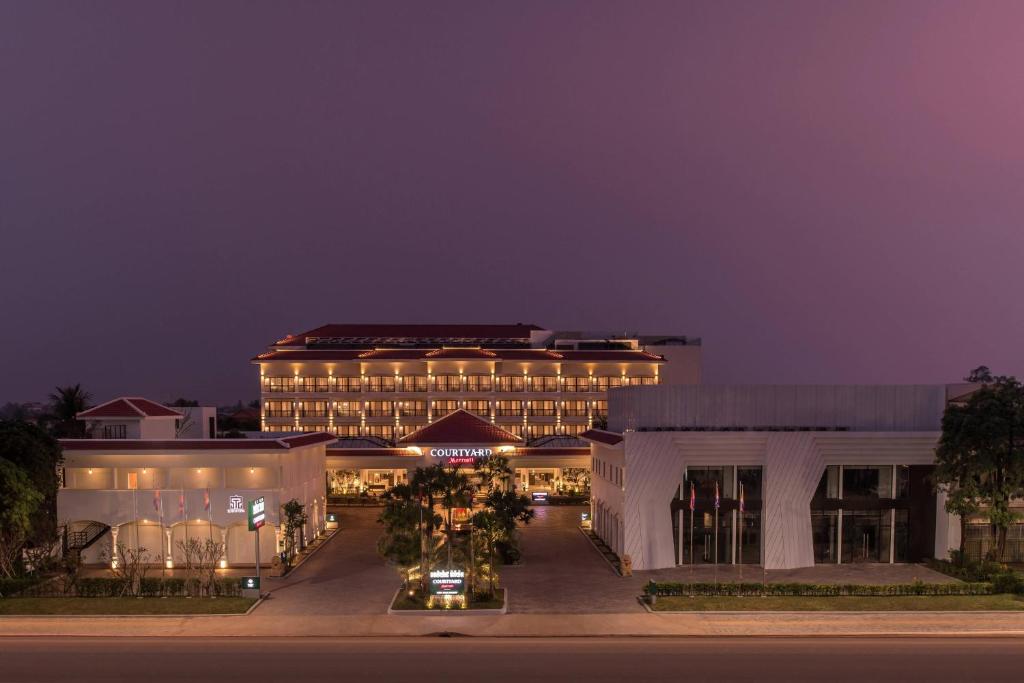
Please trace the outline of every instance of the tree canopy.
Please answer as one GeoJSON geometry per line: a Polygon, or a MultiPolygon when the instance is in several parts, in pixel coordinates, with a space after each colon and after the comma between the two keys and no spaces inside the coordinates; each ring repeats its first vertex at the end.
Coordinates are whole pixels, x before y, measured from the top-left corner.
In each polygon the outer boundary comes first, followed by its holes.
{"type": "Polygon", "coordinates": [[[963,552],[967,517],[982,511],[994,529],[996,540],[993,559],[1000,560],[1005,550],[1007,531],[1017,515],[1010,505],[1012,498],[1020,496],[1024,487],[1024,387],[1016,378],[1003,376],[993,377],[983,365],[971,373],[971,377],[990,380],[963,400],[947,406],[942,423],[942,436],[936,452],[937,465],[934,477],[939,489],[947,493],[946,511],[961,516],[961,557],[963,552]]]}

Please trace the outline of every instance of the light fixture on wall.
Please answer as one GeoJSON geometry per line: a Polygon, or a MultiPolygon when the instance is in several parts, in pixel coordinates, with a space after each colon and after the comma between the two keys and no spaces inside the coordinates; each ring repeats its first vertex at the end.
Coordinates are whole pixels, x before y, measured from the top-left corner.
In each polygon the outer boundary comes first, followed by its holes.
{"type": "Polygon", "coordinates": [[[89,468],[91,469],[88,469],[88,474],[92,475],[93,473],[93,469],[89,468]]]}
{"type": "Polygon", "coordinates": [[[250,474],[254,474],[255,470],[253,467],[251,467],[249,468],[250,474]]]}

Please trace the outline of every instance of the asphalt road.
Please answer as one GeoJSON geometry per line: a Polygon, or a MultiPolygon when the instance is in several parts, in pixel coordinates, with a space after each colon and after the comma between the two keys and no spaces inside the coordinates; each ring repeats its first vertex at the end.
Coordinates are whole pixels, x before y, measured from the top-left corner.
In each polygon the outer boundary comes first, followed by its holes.
{"type": "Polygon", "coordinates": [[[0,638],[0,681],[35,682],[62,681],[129,681],[147,683],[202,681],[260,683],[282,681],[393,681],[438,682],[573,681],[629,683],[639,681],[914,681],[1020,681],[1024,671],[1024,640],[1008,638],[883,638],[756,639],[752,638],[601,638],[519,639],[457,638],[249,639],[138,639],[0,638]]]}

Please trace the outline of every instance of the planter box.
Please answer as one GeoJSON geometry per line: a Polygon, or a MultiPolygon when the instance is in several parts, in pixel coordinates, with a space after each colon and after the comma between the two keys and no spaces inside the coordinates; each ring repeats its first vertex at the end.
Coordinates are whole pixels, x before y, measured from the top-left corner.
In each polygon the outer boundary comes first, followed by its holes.
{"type": "Polygon", "coordinates": [[[465,609],[395,609],[394,604],[403,590],[400,586],[394,594],[387,611],[388,615],[405,616],[485,616],[502,615],[507,613],[509,596],[508,589],[497,589],[502,597],[502,603],[500,608],[490,608],[480,609],[472,607],[465,609]]]}

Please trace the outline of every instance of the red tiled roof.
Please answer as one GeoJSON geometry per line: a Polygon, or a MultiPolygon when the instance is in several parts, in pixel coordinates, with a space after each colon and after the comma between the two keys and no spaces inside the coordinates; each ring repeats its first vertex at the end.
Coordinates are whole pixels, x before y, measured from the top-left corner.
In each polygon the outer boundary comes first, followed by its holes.
{"type": "Polygon", "coordinates": [[[400,439],[398,443],[410,445],[429,444],[460,444],[464,443],[483,444],[514,444],[521,443],[522,439],[467,411],[460,409],[400,439]]]}
{"type": "Polygon", "coordinates": [[[353,360],[359,359],[367,351],[356,349],[354,350],[273,350],[258,355],[250,359],[254,362],[274,360],[279,361],[291,361],[300,362],[304,361],[353,360]]]}
{"type": "Polygon", "coordinates": [[[286,346],[306,343],[306,337],[368,338],[395,338],[418,339],[451,338],[496,339],[529,339],[530,332],[544,329],[533,324],[493,325],[459,324],[446,325],[428,324],[329,324],[298,334],[292,334],[281,340],[275,342],[274,346],[286,346]]]}
{"type": "Polygon", "coordinates": [[[498,357],[498,354],[494,352],[477,348],[444,348],[426,352],[425,357],[433,359],[494,359],[498,357]]]}
{"type": "Polygon", "coordinates": [[[279,439],[186,439],[164,440],[106,439],[61,439],[60,444],[64,450],[85,451],[138,450],[150,451],[185,450],[283,450],[336,441],[337,437],[323,432],[284,437],[279,439]]]}
{"type": "Polygon", "coordinates": [[[328,447],[327,452],[328,455],[337,455],[342,453],[346,456],[354,455],[370,457],[371,456],[388,456],[417,457],[404,448],[363,448],[359,447],[351,448],[347,448],[339,443],[328,447]]]}
{"type": "Polygon", "coordinates": [[[555,447],[551,448],[537,447],[529,447],[525,448],[517,448],[514,455],[531,456],[588,456],[590,453],[590,447],[555,447]]]}
{"type": "Polygon", "coordinates": [[[183,413],[144,398],[136,397],[120,397],[78,413],[76,417],[80,419],[107,417],[117,418],[122,417],[136,418],[145,417],[183,417],[183,413]]]}
{"type": "Polygon", "coordinates": [[[563,356],[558,352],[545,349],[504,349],[496,351],[503,360],[562,360],[563,356]]]}
{"type": "Polygon", "coordinates": [[[623,441],[623,436],[620,434],[603,430],[591,429],[580,434],[581,438],[612,446],[617,445],[623,441]]]}
{"type": "Polygon", "coordinates": [[[659,362],[664,362],[664,357],[639,350],[559,350],[558,353],[562,355],[566,361],[613,361],[634,362],[638,361],[659,362]]]}
{"type": "Polygon", "coordinates": [[[410,349],[332,350],[328,349],[318,350],[275,350],[263,353],[253,358],[252,362],[271,361],[290,361],[294,362],[311,361],[386,360],[475,359],[521,361],[553,361],[574,362],[597,361],[624,362],[665,362],[663,357],[638,350],[601,350],[589,351],[534,349],[507,349],[443,348],[439,349],[410,349]]]}

